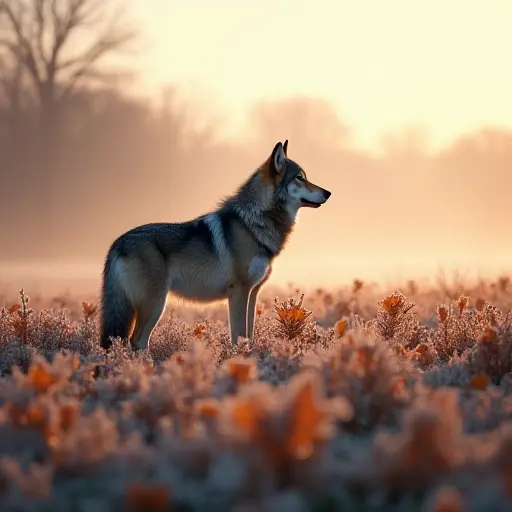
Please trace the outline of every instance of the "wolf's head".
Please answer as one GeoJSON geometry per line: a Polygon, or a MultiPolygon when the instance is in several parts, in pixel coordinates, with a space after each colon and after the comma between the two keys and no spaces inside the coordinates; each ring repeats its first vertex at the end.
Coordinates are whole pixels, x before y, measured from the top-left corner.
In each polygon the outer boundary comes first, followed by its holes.
{"type": "Polygon", "coordinates": [[[300,165],[293,160],[287,157],[288,139],[284,143],[278,142],[275,146],[265,165],[259,168],[267,184],[274,188],[274,193],[280,201],[283,201],[291,212],[295,212],[302,207],[308,207],[317,208],[327,201],[331,194],[329,191],[309,181],[305,172],[300,165]]]}

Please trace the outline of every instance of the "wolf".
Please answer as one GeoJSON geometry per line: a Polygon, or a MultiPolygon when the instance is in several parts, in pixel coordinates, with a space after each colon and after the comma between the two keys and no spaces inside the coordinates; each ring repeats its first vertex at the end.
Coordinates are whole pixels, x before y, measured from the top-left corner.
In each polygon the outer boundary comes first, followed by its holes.
{"type": "Polygon", "coordinates": [[[182,223],[152,223],[133,228],[120,236],[112,243],[106,256],[102,277],[100,345],[106,350],[111,346],[112,338],[119,337],[130,342],[134,350],[147,349],[153,331],[163,314],[169,295],[197,303],[209,303],[227,299],[231,342],[237,344],[239,337],[252,338],[253,334],[257,296],[271,274],[272,262],[282,251],[294,227],[298,210],[302,207],[318,208],[329,199],[331,192],[309,181],[303,168],[288,156],[288,140],[276,144],[270,155],[233,194],[222,201],[216,210],[182,223]]]}

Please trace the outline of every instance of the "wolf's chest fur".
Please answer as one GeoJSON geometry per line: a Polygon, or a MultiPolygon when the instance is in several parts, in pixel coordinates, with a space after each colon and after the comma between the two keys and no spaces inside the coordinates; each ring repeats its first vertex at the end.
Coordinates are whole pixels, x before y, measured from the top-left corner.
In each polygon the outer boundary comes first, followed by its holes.
{"type": "Polygon", "coordinates": [[[248,265],[245,272],[241,272],[239,263],[236,269],[228,262],[219,261],[210,264],[208,268],[192,267],[186,268],[182,266],[177,268],[171,266],[168,270],[168,288],[171,293],[183,298],[196,301],[206,301],[221,300],[227,298],[230,290],[233,286],[242,285],[250,290],[262,281],[270,271],[270,263],[256,255],[248,265]]]}
{"type": "Polygon", "coordinates": [[[198,301],[211,301],[227,298],[230,290],[233,286],[242,286],[250,290],[258,284],[269,274],[272,259],[265,254],[265,249],[247,229],[233,221],[229,222],[219,214],[211,214],[198,219],[187,243],[181,245],[181,250],[167,261],[168,274],[167,278],[168,288],[170,292],[183,298],[198,301]],[[201,225],[204,223],[208,228],[210,239],[205,238],[201,225]]]}

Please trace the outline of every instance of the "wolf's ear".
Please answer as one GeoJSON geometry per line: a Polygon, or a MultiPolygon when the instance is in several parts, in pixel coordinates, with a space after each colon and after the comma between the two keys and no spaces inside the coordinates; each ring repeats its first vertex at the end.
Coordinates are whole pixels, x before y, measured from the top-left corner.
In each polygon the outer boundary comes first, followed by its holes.
{"type": "Polygon", "coordinates": [[[284,148],[281,142],[278,142],[274,148],[271,157],[270,165],[272,170],[277,174],[281,173],[284,167],[284,163],[286,159],[286,153],[284,148]]]}
{"type": "Polygon", "coordinates": [[[283,151],[284,151],[286,158],[287,156],[288,140],[285,140],[283,147],[283,151]]]}

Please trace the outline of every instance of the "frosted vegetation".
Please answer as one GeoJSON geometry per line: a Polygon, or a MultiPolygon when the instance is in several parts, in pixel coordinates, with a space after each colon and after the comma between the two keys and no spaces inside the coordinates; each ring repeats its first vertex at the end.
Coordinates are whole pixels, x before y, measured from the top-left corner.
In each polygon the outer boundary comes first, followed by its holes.
{"type": "Polygon", "coordinates": [[[298,291],[285,292],[294,297],[283,302],[265,296],[258,306],[255,339],[230,345],[226,322],[212,310],[206,320],[190,309],[187,319],[172,309],[157,327],[149,352],[132,353],[117,339],[108,355],[98,345],[98,308],[90,302],[29,300],[24,291],[14,302],[7,298],[0,314],[0,510],[96,511],[303,511],[504,511],[512,499],[512,317],[508,278],[467,287],[454,284],[422,289],[414,281],[389,294],[356,280],[352,287],[331,293],[320,289],[301,298],[298,291]]]}

